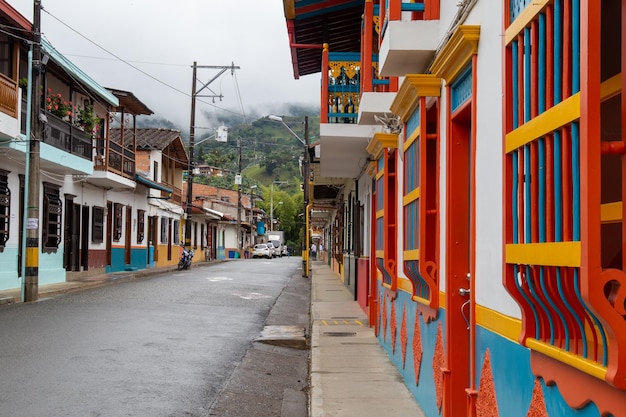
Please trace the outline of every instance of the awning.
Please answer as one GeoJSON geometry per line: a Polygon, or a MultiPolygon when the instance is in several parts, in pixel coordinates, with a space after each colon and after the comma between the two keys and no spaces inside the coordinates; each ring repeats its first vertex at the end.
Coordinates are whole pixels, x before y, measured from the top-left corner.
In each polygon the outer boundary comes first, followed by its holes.
{"type": "Polygon", "coordinates": [[[152,198],[147,200],[149,204],[170,212],[180,215],[184,214],[183,208],[179,205],[160,199],[156,199],[152,198]]]}
{"type": "Polygon", "coordinates": [[[173,193],[173,190],[153,181],[150,180],[136,173],[135,177],[136,181],[148,187],[169,193],[173,193]]]}

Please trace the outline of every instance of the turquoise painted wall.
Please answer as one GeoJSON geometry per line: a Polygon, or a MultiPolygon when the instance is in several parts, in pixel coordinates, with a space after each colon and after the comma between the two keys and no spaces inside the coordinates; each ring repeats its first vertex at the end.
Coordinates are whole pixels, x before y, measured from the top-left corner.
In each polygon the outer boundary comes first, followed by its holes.
{"type": "Polygon", "coordinates": [[[40,253],[39,258],[39,285],[43,285],[53,283],[66,282],[66,272],[63,265],[64,250],[60,247],[56,253],[40,253]]]}
{"type": "MultiPolygon", "coordinates": [[[[131,263],[128,265],[125,264],[125,252],[124,248],[112,248],[111,255],[111,264],[106,267],[106,273],[125,271],[129,267],[137,269],[143,269],[147,268],[147,248],[131,248],[131,263]]],[[[152,260],[153,258],[153,251],[152,253],[152,260]]]]}
{"type": "Polygon", "coordinates": [[[4,250],[0,255],[0,290],[13,289],[21,287],[21,279],[18,278],[17,268],[18,254],[18,247],[5,247],[4,250]]]}
{"type": "MultiPolygon", "coordinates": [[[[433,361],[438,328],[440,321],[442,328],[442,336],[446,337],[444,332],[445,326],[443,310],[440,310],[439,319],[427,324],[417,312],[416,303],[412,301],[410,295],[403,291],[397,291],[398,296],[396,300],[396,324],[397,322],[395,353],[392,349],[391,320],[387,319],[386,338],[381,332],[378,336],[379,341],[400,373],[406,385],[417,401],[427,417],[436,417],[440,415],[437,405],[434,380],[433,361]],[[415,319],[419,320],[422,346],[422,356],[419,374],[419,384],[416,386],[415,372],[413,362],[414,353],[413,346],[415,319]],[[406,323],[407,337],[406,360],[403,366],[402,360],[401,330],[403,311],[406,306],[406,323]]],[[[391,314],[391,304],[387,299],[387,314],[391,314]]],[[[379,300],[383,299],[384,292],[379,286],[379,300]]]]}
{"type": "MultiPolygon", "coordinates": [[[[395,309],[397,329],[394,353],[392,346],[391,319],[391,302],[386,299],[387,325],[383,335],[382,318],[379,324],[381,331],[378,337],[379,342],[400,373],[405,383],[416,399],[427,417],[436,417],[440,415],[437,407],[434,381],[433,360],[438,328],[440,323],[445,347],[445,310],[440,309],[438,319],[430,323],[425,323],[423,319],[417,312],[417,305],[406,292],[398,290],[395,309]],[[422,348],[419,384],[415,384],[415,373],[413,363],[413,349],[415,319],[419,320],[422,348]],[[402,359],[401,332],[403,312],[406,308],[406,320],[407,342],[406,360],[404,365],[402,359]]],[[[526,417],[532,396],[535,378],[530,369],[530,357],[529,350],[518,344],[479,326],[476,331],[477,349],[477,368],[476,385],[478,389],[486,350],[489,349],[494,382],[498,404],[499,415],[509,417],[526,417]]],[[[549,417],[600,417],[597,407],[592,403],[581,410],[574,410],[566,404],[556,386],[547,387],[542,379],[541,383],[549,417]]],[[[379,300],[384,300],[384,289],[378,286],[379,300]]],[[[381,314],[384,309],[381,302],[381,314]]]]}
{"type": "MultiPolygon", "coordinates": [[[[526,417],[532,396],[535,378],[530,369],[530,355],[529,350],[515,342],[509,340],[486,329],[478,326],[476,335],[477,339],[477,384],[484,364],[485,350],[489,349],[499,414],[508,417],[526,417]]],[[[595,405],[591,404],[581,410],[574,410],[566,404],[556,386],[549,387],[541,380],[542,388],[549,417],[600,417],[599,411],[595,405]]]]}

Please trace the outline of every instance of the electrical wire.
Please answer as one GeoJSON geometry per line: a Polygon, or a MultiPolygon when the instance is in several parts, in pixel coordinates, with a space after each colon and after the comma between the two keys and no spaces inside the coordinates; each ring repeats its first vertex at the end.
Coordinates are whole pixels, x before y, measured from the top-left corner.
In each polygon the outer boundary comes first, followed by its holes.
{"type": "MultiPolygon", "coordinates": [[[[127,61],[93,41],[72,27],[55,16],[46,9],[42,9],[45,13],[70,30],[108,54],[142,74],[159,83],[187,97],[192,97],[189,93],[183,91],[163,81],[141,69],[127,61]]],[[[239,116],[243,116],[245,121],[245,113],[240,113],[220,107],[212,103],[207,102],[203,100],[197,100],[203,103],[209,105],[226,112],[234,114],[239,116]]]]}

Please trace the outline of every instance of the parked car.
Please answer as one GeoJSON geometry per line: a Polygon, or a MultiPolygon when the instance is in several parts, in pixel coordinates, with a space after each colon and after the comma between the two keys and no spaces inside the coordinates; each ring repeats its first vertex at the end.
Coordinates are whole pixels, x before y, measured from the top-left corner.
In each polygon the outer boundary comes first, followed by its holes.
{"type": "Polygon", "coordinates": [[[283,255],[283,250],[284,246],[282,244],[279,240],[272,240],[267,243],[273,245],[273,247],[275,251],[275,256],[279,256],[282,257],[283,255]]]}
{"type": "Polygon", "coordinates": [[[261,257],[269,259],[273,257],[274,256],[273,249],[273,244],[271,249],[270,245],[263,243],[259,244],[257,244],[253,247],[252,254],[252,258],[259,258],[261,257]]]}

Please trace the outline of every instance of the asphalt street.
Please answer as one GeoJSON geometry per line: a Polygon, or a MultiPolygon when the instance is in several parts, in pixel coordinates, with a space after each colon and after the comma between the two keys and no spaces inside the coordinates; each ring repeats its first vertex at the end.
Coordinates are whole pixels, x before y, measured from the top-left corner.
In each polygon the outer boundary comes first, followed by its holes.
{"type": "Polygon", "coordinates": [[[0,416],[239,416],[307,416],[306,398],[309,352],[306,345],[290,345],[280,338],[260,337],[267,328],[300,327],[308,339],[309,327],[310,281],[301,277],[300,257],[266,260],[241,260],[218,263],[181,272],[169,273],[63,295],[33,303],[4,306],[0,308],[0,416]]]}

